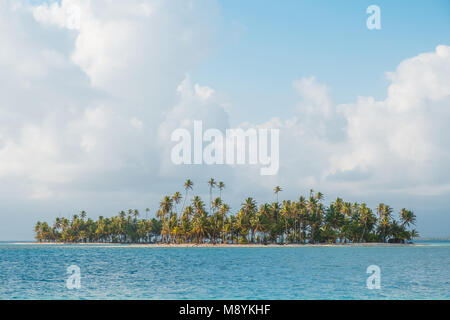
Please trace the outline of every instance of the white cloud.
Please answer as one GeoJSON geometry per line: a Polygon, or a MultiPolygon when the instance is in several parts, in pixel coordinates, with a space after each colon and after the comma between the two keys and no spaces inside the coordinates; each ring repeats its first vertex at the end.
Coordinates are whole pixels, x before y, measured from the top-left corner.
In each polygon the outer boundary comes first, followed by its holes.
{"type": "Polygon", "coordinates": [[[134,117],[130,119],[130,125],[135,128],[139,130],[142,129],[143,125],[143,122],[137,118],[135,117],[134,117]]]}
{"type": "Polygon", "coordinates": [[[316,77],[311,77],[307,78],[303,78],[294,82],[293,85],[304,100],[299,104],[298,108],[298,112],[303,113],[307,116],[318,114],[324,117],[328,117],[331,113],[332,103],[331,99],[329,95],[329,90],[327,86],[323,84],[317,82],[316,77]]]}
{"type": "Polygon", "coordinates": [[[313,77],[303,78],[292,83],[300,96],[300,101],[290,120],[274,119],[262,124],[242,123],[243,128],[266,126],[280,129],[281,167],[276,179],[257,176],[256,171],[235,169],[236,174],[245,177],[244,181],[265,185],[268,189],[275,184],[284,185],[286,190],[304,190],[309,187],[320,189],[332,194],[363,195],[377,194],[381,198],[397,193],[408,195],[424,194],[437,196],[447,193],[450,179],[450,171],[447,166],[450,161],[450,132],[448,128],[450,121],[450,47],[441,45],[433,52],[425,53],[403,61],[394,72],[388,73],[391,83],[385,100],[377,101],[371,97],[359,97],[355,103],[336,106],[331,99],[328,86],[320,83],[313,77]]]}
{"type": "Polygon", "coordinates": [[[143,100],[151,98],[154,108],[165,101],[161,99],[174,93],[167,90],[181,80],[184,72],[201,60],[212,46],[212,37],[218,9],[215,1],[195,0],[191,1],[131,0],[124,2],[113,2],[105,0],[63,0],[61,4],[43,4],[33,9],[35,19],[43,24],[56,25],[63,28],[69,28],[76,21],[74,49],[70,59],[87,74],[95,87],[105,90],[112,95],[133,100],[143,100]]]}
{"type": "Polygon", "coordinates": [[[389,74],[391,82],[386,100],[376,102],[372,97],[361,98],[354,104],[338,106],[347,121],[347,142],[343,153],[332,155],[329,174],[349,173],[361,170],[365,171],[371,176],[364,179],[365,187],[372,186],[378,190],[389,189],[408,188],[412,186],[437,186],[450,180],[450,173],[445,164],[450,161],[450,133],[447,126],[450,120],[450,46],[438,46],[435,52],[425,53],[413,58],[404,60],[398,67],[396,71],[389,74]]]}
{"type": "MultiPolygon", "coordinates": [[[[156,135],[164,112],[176,102],[176,89],[190,67],[201,61],[211,48],[215,24],[218,20],[217,4],[213,1],[195,0],[190,2],[149,0],[123,2],[65,0],[32,6],[26,2],[4,1],[0,2],[0,39],[2,46],[0,53],[1,82],[0,121],[0,178],[13,180],[16,199],[46,199],[52,195],[52,190],[61,190],[68,197],[86,190],[86,183],[95,177],[96,192],[105,192],[112,188],[129,188],[135,176],[143,175],[141,186],[155,179],[159,161],[156,135]],[[117,186],[111,185],[111,179],[116,179],[117,186]],[[128,176],[122,182],[118,181],[122,175],[128,176]]],[[[208,87],[196,87],[198,93],[204,101],[213,93],[208,87]]]]}
{"type": "Polygon", "coordinates": [[[181,128],[185,128],[192,131],[194,121],[202,121],[204,126],[203,130],[210,128],[216,128],[223,131],[229,127],[228,114],[223,106],[224,102],[217,96],[212,88],[196,84],[192,85],[190,78],[187,75],[177,88],[178,98],[178,102],[166,115],[164,121],[160,124],[158,132],[158,139],[161,157],[161,175],[169,177],[174,177],[178,175],[191,174],[200,174],[200,170],[207,171],[212,168],[198,166],[194,170],[193,168],[179,167],[172,164],[170,160],[170,153],[174,143],[171,142],[171,135],[174,130],[181,128]]]}

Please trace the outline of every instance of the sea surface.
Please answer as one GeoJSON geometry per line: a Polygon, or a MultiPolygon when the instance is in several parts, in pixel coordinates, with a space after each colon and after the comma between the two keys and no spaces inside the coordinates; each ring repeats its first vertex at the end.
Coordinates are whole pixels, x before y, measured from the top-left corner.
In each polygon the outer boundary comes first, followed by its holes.
{"type": "Polygon", "coordinates": [[[0,243],[0,299],[450,299],[450,241],[420,241],[421,246],[371,247],[300,247],[258,248],[158,248],[100,245],[47,245],[0,243]],[[365,272],[371,264],[380,267],[380,289],[367,289],[367,278],[372,275],[365,272]],[[67,273],[67,268],[73,264],[80,268],[80,289],[67,289],[67,279],[72,276],[67,273]]]}

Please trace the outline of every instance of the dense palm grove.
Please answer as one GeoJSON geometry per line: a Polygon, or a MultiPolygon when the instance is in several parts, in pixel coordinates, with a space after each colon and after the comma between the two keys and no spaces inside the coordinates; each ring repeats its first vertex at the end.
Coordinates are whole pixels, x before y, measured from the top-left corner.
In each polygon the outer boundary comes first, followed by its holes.
{"type": "MultiPolygon", "coordinates": [[[[230,208],[222,199],[222,192],[225,187],[224,182],[208,181],[210,200],[207,206],[198,195],[187,201],[189,194],[193,189],[193,181],[187,180],[184,185],[184,196],[178,191],[172,196],[165,196],[161,202],[154,219],[141,219],[139,210],[122,211],[116,216],[109,218],[100,216],[96,222],[90,218],[86,219],[86,211],[74,216],[71,220],[57,217],[52,226],[44,222],[38,222],[35,227],[37,241],[82,243],[91,242],[116,243],[235,243],[257,243],[262,244],[277,243],[281,244],[330,243],[393,242],[403,243],[418,236],[417,230],[411,229],[417,219],[412,211],[402,209],[399,213],[399,222],[393,216],[393,210],[390,206],[380,203],[374,212],[364,203],[350,203],[338,198],[327,207],[322,202],[324,194],[311,191],[307,198],[302,196],[296,201],[284,200],[280,203],[277,196],[282,190],[278,185],[274,190],[276,201],[272,203],[265,203],[259,206],[253,198],[247,198],[242,204],[236,215],[230,215],[230,208]],[[213,198],[213,189],[218,189],[218,197],[213,198]]],[[[146,208],[146,217],[150,210],[146,208]]]]}

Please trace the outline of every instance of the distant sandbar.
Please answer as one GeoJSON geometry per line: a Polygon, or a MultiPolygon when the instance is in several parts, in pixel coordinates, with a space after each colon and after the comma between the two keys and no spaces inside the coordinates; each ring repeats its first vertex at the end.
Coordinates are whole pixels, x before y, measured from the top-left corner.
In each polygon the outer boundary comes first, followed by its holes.
{"type": "Polygon", "coordinates": [[[53,242],[18,242],[11,244],[22,245],[59,245],[82,246],[93,246],[116,247],[131,247],[154,248],[265,248],[269,247],[274,248],[290,248],[327,247],[387,247],[410,246],[426,246],[426,244],[413,244],[415,243],[408,244],[374,243],[358,243],[336,244],[287,244],[283,245],[277,244],[270,244],[266,245],[262,244],[183,244],[165,244],[161,243],[155,244],[135,244],[105,243],[75,243],[53,242]]]}

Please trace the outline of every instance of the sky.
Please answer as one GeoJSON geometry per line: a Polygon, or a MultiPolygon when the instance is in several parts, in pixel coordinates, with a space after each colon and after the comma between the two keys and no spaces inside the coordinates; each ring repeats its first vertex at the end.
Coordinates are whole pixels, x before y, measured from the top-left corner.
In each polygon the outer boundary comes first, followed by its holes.
{"type": "Polygon", "coordinates": [[[282,5],[276,1],[266,0],[252,0],[246,1],[228,0],[221,2],[223,27],[220,42],[212,56],[192,73],[196,80],[207,83],[226,92],[237,110],[236,115],[263,121],[269,117],[289,116],[297,98],[290,85],[293,80],[313,75],[331,87],[331,95],[336,103],[346,103],[358,96],[372,96],[378,99],[385,98],[388,85],[385,72],[394,70],[402,60],[430,50],[440,44],[448,44],[450,37],[450,3],[445,1],[283,1],[282,5]],[[366,29],[366,8],[373,3],[381,8],[382,28],[376,32],[366,29]],[[258,98],[258,104],[253,103],[258,98]]]}
{"type": "Polygon", "coordinates": [[[211,176],[227,185],[223,195],[235,213],[245,196],[252,196],[259,202],[274,201],[273,186],[280,185],[283,189],[279,199],[295,199],[312,189],[324,192],[326,204],[340,196],[349,201],[364,201],[374,209],[379,202],[389,203],[397,212],[404,207],[413,210],[418,218],[417,228],[423,237],[450,237],[450,130],[450,3],[446,1],[349,1],[193,0],[189,1],[135,0],[120,2],[101,0],[24,1],[0,0],[0,219],[0,240],[32,240],[35,221],[50,221],[59,216],[70,216],[85,209],[90,217],[111,216],[122,210],[136,208],[143,212],[148,206],[154,214],[163,195],[182,190],[186,178],[193,179],[195,193],[207,198],[209,192],[206,182],[211,176]],[[276,176],[260,176],[258,167],[215,165],[174,166],[170,159],[171,147],[170,133],[177,128],[191,128],[194,120],[201,120],[208,128],[275,128],[280,130],[280,170],[276,176]],[[368,30],[366,7],[377,4],[381,11],[381,30],[368,30]]]}

